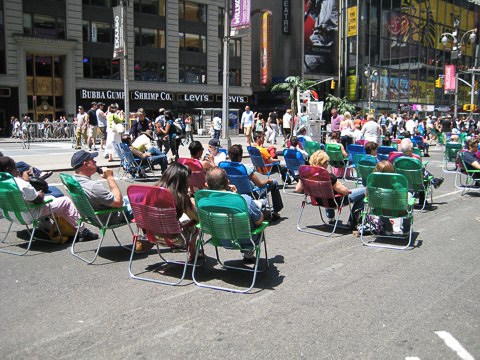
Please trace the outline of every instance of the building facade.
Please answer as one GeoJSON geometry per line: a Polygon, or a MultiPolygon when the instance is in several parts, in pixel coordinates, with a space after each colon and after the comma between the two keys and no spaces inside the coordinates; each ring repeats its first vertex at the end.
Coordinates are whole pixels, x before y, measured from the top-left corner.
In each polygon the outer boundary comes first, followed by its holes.
{"type": "MultiPolygon", "coordinates": [[[[365,1],[347,0],[342,2],[341,16],[343,27],[340,32],[341,36],[340,43],[343,92],[348,99],[364,109],[368,108],[368,100],[371,96],[372,105],[376,110],[395,111],[419,111],[428,113],[453,111],[454,93],[445,94],[444,89],[436,87],[434,82],[445,74],[445,65],[455,65],[460,78],[471,84],[473,75],[466,73],[469,68],[479,67],[479,33],[473,44],[468,41],[469,36],[462,37],[469,30],[480,27],[480,6],[474,2],[462,0],[374,0],[365,1]],[[444,33],[452,33],[458,28],[458,42],[463,38],[461,57],[455,51],[452,39],[444,46],[441,40],[444,33]],[[363,73],[368,65],[377,72],[376,76],[368,77],[363,73]]],[[[471,89],[460,80],[458,88],[458,109],[460,113],[462,104],[471,104],[471,89]]],[[[474,97],[473,104],[479,104],[479,97],[477,93],[474,97]]]]}
{"type": "MultiPolygon", "coordinates": [[[[88,109],[92,101],[118,104],[123,108],[123,67],[120,59],[113,59],[113,6],[118,5],[118,0],[0,0],[1,17],[0,32],[0,127],[5,131],[9,117],[28,115],[35,120],[65,116],[70,120],[75,116],[77,106],[81,105],[88,109]]],[[[150,117],[156,116],[159,108],[171,109],[180,115],[189,114],[194,116],[196,129],[208,129],[213,111],[221,111],[222,93],[222,51],[224,0],[129,0],[127,8],[127,44],[130,111],[134,112],[142,106],[150,117]]],[[[238,113],[251,99],[250,36],[230,42],[230,113],[232,132],[237,126],[238,113]]]]}

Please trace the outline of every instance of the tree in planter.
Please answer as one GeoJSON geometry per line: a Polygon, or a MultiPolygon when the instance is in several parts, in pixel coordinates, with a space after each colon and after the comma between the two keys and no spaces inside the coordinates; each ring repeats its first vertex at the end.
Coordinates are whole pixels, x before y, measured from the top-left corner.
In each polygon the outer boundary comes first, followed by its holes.
{"type": "Polygon", "coordinates": [[[331,94],[328,94],[324,105],[324,110],[327,114],[331,114],[330,113],[333,108],[336,108],[339,114],[342,114],[348,111],[349,112],[353,115],[354,113],[355,115],[355,105],[351,104],[347,101],[346,97],[343,98],[337,97],[331,94]]]}
{"type": "Polygon", "coordinates": [[[297,112],[297,108],[296,104],[297,94],[300,90],[302,92],[307,90],[308,88],[316,83],[315,81],[305,80],[298,76],[290,76],[285,79],[285,82],[273,85],[270,91],[289,91],[289,98],[291,102],[291,108],[295,114],[297,112]]]}

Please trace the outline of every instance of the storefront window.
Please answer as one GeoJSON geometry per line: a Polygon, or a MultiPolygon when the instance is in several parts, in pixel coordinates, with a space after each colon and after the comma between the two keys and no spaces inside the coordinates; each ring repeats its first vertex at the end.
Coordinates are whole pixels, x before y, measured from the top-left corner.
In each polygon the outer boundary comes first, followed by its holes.
{"type": "Polygon", "coordinates": [[[206,5],[194,3],[192,2],[179,0],[179,19],[192,22],[202,23],[206,23],[206,5]]]}
{"type": "Polygon", "coordinates": [[[179,83],[206,84],[206,67],[200,66],[180,65],[179,72],[179,83]]]}

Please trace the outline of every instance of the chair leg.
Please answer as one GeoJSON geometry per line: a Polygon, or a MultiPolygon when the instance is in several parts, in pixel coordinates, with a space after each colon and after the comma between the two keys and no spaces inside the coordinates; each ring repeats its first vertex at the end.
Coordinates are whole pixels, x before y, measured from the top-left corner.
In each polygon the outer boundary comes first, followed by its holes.
{"type": "MultiPolygon", "coordinates": [[[[248,269],[235,267],[225,266],[224,267],[233,269],[237,269],[243,271],[248,271],[253,272],[253,277],[251,285],[246,289],[242,290],[222,287],[204,284],[197,281],[195,277],[195,271],[196,267],[195,267],[198,256],[199,246],[197,245],[194,267],[192,271],[192,278],[196,286],[207,288],[237,293],[247,293],[252,289],[255,284],[256,278],[258,272],[258,267],[261,249],[261,244],[256,247],[256,256],[255,265],[253,269],[248,269]]],[[[203,238],[203,232],[202,237],[197,241],[201,241],[203,238]]],[[[268,268],[268,258],[267,261],[267,267],[264,269],[268,268]]],[[[218,252],[217,255],[218,258],[218,252]]]]}
{"type": "MultiPolygon", "coordinates": [[[[408,243],[404,246],[400,246],[388,244],[385,244],[370,242],[365,241],[364,236],[364,229],[366,217],[366,213],[365,211],[362,217],[362,223],[361,238],[362,244],[369,247],[384,248],[398,250],[405,250],[410,248],[411,249],[412,248],[411,241],[412,243],[413,225],[413,216],[411,217],[410,232],[409,230],[408,243]]],[[[380,237],[389,238],[393,238],[397,239],[402,237],[399,236],[378,236],[380,237]]]]}
{"type": "MultiPolygon", "coordinates": [[[[184,279],[186,274],[186,270],[188,266],[189,247],[190,245],[187,246],[186,257],[185,262],[181,264],[185,265],[184,266],[182,276],[177,282],[169,282],[156,279],[148,278],[135,275],[132,270],[133,254],[134,256],[136,246],[137,238],[135,235],[129,261],[128,270],[130,278],[138,280],[162,284],[167,285],[175,286],[180,284],[184,279]]],[[[163,259],[162,255],[160,257],[163,259]]]]}
{"type": "Polygon", "coordinates": [[[92,260],[88,260],[82,257],[77,253],[75,251],[75,245],[79,237],[78,235],[79,235],[80,228],[83,223],[83,222],[78,225],[76,234],[72,243],[71,250],[72,255],[87,263],[88,264],[92,264],[96,259],[98,255],[99,251],[104,239],[106,231],[105,229],[102,229],[102,236],[98,243],[95,253],[95,254],[92,260]]]}
{"type": "MultiPolygon", "coordinates": [[[[0,249],[0,253],[4,253],[12,255],[21,256],[25,255],[29,250],[31,246],[32,242],[34,238],[34,234],[36,229],[36,226],[34,226],[30,235],[30,237],[26,250],[22,252],[15,252],[3,249],[0,249]]],[[[11,221],[4,239],[0,242],[5,243],[6,240],[10,232],[13,222],[12,223],[11,221]]],[[[27,229],[28,231],[28,226],[27,229]]]]}

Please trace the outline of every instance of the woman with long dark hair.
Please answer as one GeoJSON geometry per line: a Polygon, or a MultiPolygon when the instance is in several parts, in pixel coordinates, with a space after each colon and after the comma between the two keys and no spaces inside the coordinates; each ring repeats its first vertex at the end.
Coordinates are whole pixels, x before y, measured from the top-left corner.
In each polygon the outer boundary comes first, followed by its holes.
{"type": "MultiPolygon", "coordinates": [[[[161,178],[155,185],[169,190],[173,196],[176,208],[177,218],[182,225],[186,224],[192,221],[198,221],[198,217],[196,211],[194,201],[189,195],[188,178],[192,171],[187,167],[178,163],[174,162],[171,163],[163,174],[161,178]]],[[[188,242],[192,233],[195,229],[194,225],[182,228],[182,235],[188,242]]],[[[137,242],[137,251],[144,251],[149,249],[155,244],[150,242],[137,242]]],[[[190,247],[190,259],[193,259],[195,254],[195,236],[192,236],[190,247]]],[[[183,238],[180,236],[171,240],[180,247],[188,245],[183,243],[183,238]]],[[[163,238],[157,235],[156,240],[161,243],[165,242],[163,238]]],[[[155,206],[153,198],[148,205],[155,206]]]]}

